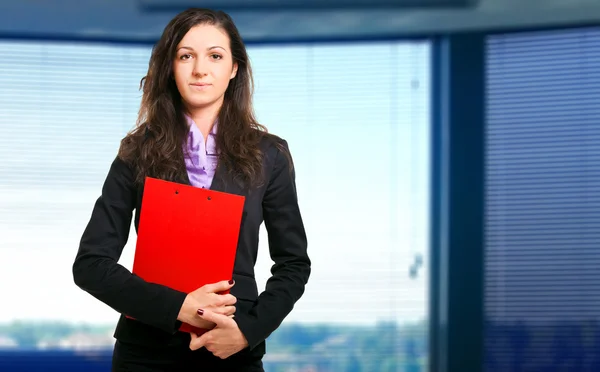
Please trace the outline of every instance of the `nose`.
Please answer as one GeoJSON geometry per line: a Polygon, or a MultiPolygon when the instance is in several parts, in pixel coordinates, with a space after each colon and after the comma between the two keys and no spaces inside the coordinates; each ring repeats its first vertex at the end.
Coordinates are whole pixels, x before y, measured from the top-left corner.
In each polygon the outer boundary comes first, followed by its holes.
{"type": "Polygon", "coordinates": [[[194,76],[198,77],[202,77],[207,75],[207,74],[204,63],[200,60],[202,59],[196,59],[195,64],[194,62],[194,67],[192,72],[194,76]]]}

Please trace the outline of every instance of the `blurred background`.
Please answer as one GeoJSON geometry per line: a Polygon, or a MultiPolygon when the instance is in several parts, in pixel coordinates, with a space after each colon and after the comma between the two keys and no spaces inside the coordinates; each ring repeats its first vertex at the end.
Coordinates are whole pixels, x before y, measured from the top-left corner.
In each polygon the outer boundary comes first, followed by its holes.
{"type": "MultiPolygon", "coordinates": [[[[595,0],[252,0],[118,0],[24,0],[0,3],[0,280],[2,291],[0,311],[0,371],[109,371],[114,329],[119,314],[74,286],[71,269],[80,239],[122,137],[134,126],[140,100],[139,81],[146,74],[151,48],[171,17],[193,5],[230,12],[247,44],[256,81],[255,105],[259,121],[288,141],[296,164],[299,199],[308,234],[313,271],[306,293],[280,328],[269,337],[264,361],[266,372],[390,371],[419,372],[600,371],[600,122],[600,24],[600,3],[595,0]]],[[[264,288],[271,264],[264,230],[256,272],[259,289],[264,288]]],[[[120,262],[131,270],[135,245],[134,228],[120,262]]]]}

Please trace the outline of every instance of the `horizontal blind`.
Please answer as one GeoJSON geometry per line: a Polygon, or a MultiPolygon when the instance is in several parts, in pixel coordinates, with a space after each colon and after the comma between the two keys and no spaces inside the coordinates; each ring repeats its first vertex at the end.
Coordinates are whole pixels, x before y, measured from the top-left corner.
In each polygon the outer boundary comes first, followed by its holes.
{"type": "MultiPolygon", "coordinates": [[[[302,369],[337,371],[426,370],[427,310],[427,270],[419,255],[426,252],[428,221],[427,217],[429,112],[429,44],[425,42],[351,43],[285,47],[262,46],[250,49],[257,85],[256,104],[259,120],[267,125],[271,131],[287,139],[296,164],[299,198],[308,236],[313,269],[306,293],[283,324],[321,324],[331,328],[334,336],[321,339],[311,348],[301,349],[302,369]],[[364,67],[365,57],[374,55],[378,58],[370,60],[370,74],[352,74],[364,67]],[[347,331],[357,326],[363,329],[358,337],[347,331]],[[352,308],[353,312],[339,312],[341,297],[345,307],[352,308]],[[339,343],[335,352],[329,352],[332,342],[339,343]],[[355,313],[370,313],[368,317],[356,318],[355,313]],[[370,333],[376,339],[363,344],[370,333]]],[[[268,278],[271,261],[268,256],[267,235],[261,235],[256,275],[261,289],[268,278]]],[[[274,333],[268,346],[274,352],[266,357],[267,365],[283,368],[283,364],[272,363],[272,358],[286,342],[274,342],[287,336],[287,327],[274,333]]]]}
{"type": "Polygon", "coordinates": [[[485,257],[486,371],[585,371],[600,370],[600,253],[600,28],[490,36],[487,43],[487,102],[485,226],[485,257]]]}
{"type": "Polygon", "coordinates": [[[123,135],[134,126],[140,99],[139,78],[144,75],[150,51],[148,47],[104,45],[90,45],[86,43],[2,41],[0,47],[0,167],[0,224],[11,232],[3,238],[17,246],[27,245],[16,233],[33,228],[48,228],[51,234],[57,233],[56,226],[70,226],[77,229],[87,217],[90,198],[96,197],[123,135]]]}
{"type": "MultiPolygon", "coordinates": [[[[257,46],[249,47],[256,83],[255,107],[259,121],[288,141],[295,162],[299,197],[314,270],[305,293],[281,327],[269,337],[265,370],[295,369],[344,371],[357,370],[370,371],[425,370],[427,365],[428,291],[427,252],[428,238],[430,47],[428,42],[382,42],[378,43],[257,46]],[[358,74],[369,60],[369,74],[358,74]],[[339,310],[342,297],[344,307],[353,311],[339,310]]],[[[74,335],[107,348],[113,342],[111,325],[119,318],[115,311],[77,288],[72,281],[71,266],[83,231],[121,138],[134,124],[140,101],[139,82],[146,71],[151,50],[149,46],[0,41],[0,172],[0,282],[16,284],[6,287],[0,314],[0,344],[13,344],[20,348],[53,344],[54,338],[39,340],[36,334],[3,333],[7,323],[19,318],[25,325],[40,321],[91,322],[94,326],[109,325],[105,333],[74,335]],[[31,272],[44,279],[32,281],[31,272]]],[[[255,276],[260,290],[264,289],[272,263],[269,253],[268,236],[262,230],[255,276]]],[[[132,266],[136,235],[133,229],[119,262],[128,269],[132,266]]],[[[75,342],[65,335],[61,342],[75,342]]]]}
{"type": "Polygon", "coordinates": [[[134,125],[141,94],[138,90],[140,77],[144,75],[149,55],[149,47],[123,47],[111,45],[88,45],[81,43],[5,42],[0,43],[0,129],[0,172],[5,175],[0,181],[1,187],[22,185],[60,188],[96,185],[103,180],[111,159],[114,155],[120,139],[134,125]],[[73,174],[76,169],[77,177],[73,174]]]}

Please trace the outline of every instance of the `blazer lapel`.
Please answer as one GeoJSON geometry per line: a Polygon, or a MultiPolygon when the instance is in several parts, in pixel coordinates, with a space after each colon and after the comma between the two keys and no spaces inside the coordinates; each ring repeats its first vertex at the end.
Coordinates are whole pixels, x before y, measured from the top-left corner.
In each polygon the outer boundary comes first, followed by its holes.
{"type": "Polygon", "coordinates": [[[240,195],[244,195],[242,187],[232,178],[228,169],[223,163],[219,161],[211,184],[210,189],[212,190],[235,194],[240,195]]]}
{"type": "Polygon", "coordinates": [[[210,189],[212,190],[225,192],[227,182],[228,181],[223,178],[225,177],[227,172],[224,169],[224,165],[219,161],[216,168],[214,176],[211,183],[210,189]]]}
{"type": "MultiPolygon", "coordinates": [[[[231,177],[226,166],[221,162],[219,161],[216,168],[214,176],[209,189],[212,190],[230,193],[240,195],[245,195],[243,188],[231,177]]],[[[191,185],[187,172],[185,172],[184,178],[182,182],[187,185],[191,185]]]]}

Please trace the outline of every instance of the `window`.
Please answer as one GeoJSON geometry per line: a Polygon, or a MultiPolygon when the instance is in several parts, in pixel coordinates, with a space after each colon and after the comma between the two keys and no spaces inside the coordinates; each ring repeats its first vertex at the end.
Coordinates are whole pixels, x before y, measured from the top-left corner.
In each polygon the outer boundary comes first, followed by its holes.
{"type": "MultiPolygon", "coordinates": [[[[270,336],[265,364],[270,372],[286,367],[309,367],[339,371],[370,370],[393,371],[405,366],[412,371],[424,371],[427,366],[429,138],[429,43],[389,42],[385,43],[254,46],[249,48],[257,83],[255,101],[258,118],[270,131],[288,140],[296,165],[299,197],[308,235],[314,270],[305,295],[280,329],[270,336]]],[[[73,285],[70,268],[82,233],[120,139],[134,125],[140,97],[138,84],[146,69],[151,48],[114,45],[23,42],[1,42],[0,47],[0,150],[2,157],[0,186],[2,193],[0,258],[0,281],[16,283],[6,289],[9,300],[0,310],[0,335],[4,343],[18,348],[112,346],[112,330],[119,315],[73,285]],[[14,330],[17,319],[25,329],[35,322],[45,322],[40,335],[14,330]],[[75,326],[79,323],[91,323],[93,330],[75,326]],[[60,328],[55,322],[72,325],[60,328]]],[[[260,290],[264,287],[271,264],[263,234],[256,272],[260,290]]],[[[131,269],[135,244],[134,229],[120,262],[131,269]]]]}
{"type": "Polygon", "coordinates": [[[486,173],[486,238],[485,257],[486,371],[527,370],[554,370],[561,365],[573,372],[600,369],[600,341],[598,304],[600,300],[600,256],[597,249],[600,242],[599,188],[600,140],[600,28],[492,36],[488,40],[488,95],[486,173]]]}

